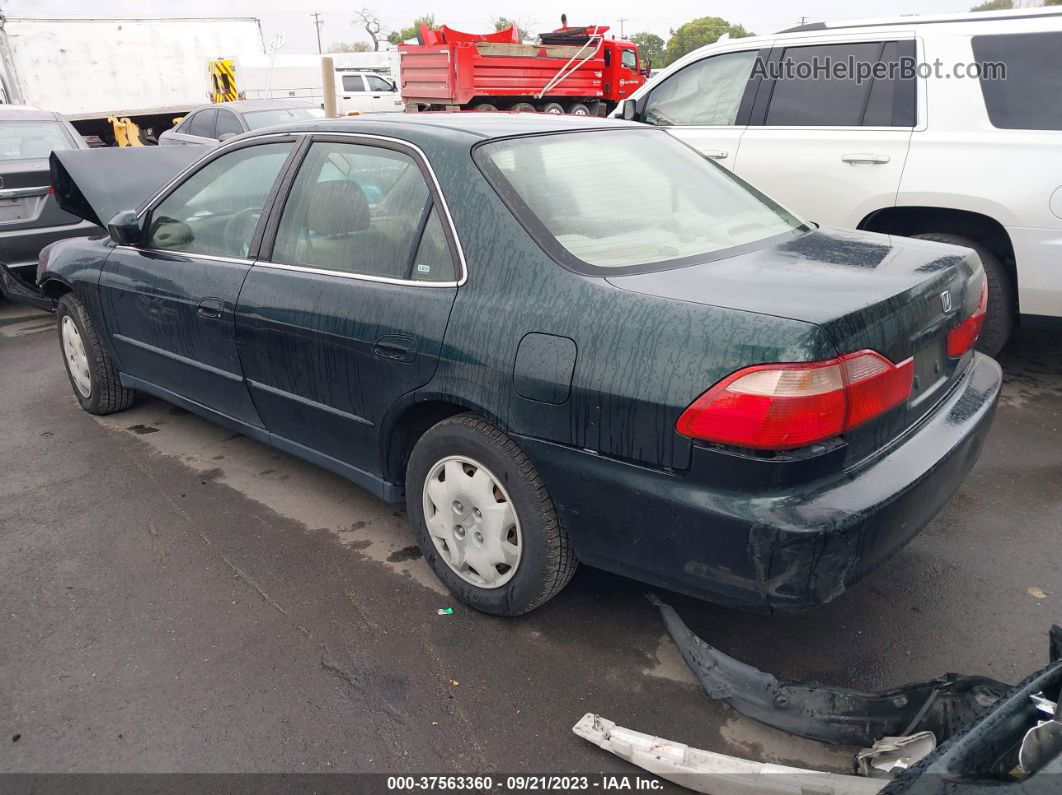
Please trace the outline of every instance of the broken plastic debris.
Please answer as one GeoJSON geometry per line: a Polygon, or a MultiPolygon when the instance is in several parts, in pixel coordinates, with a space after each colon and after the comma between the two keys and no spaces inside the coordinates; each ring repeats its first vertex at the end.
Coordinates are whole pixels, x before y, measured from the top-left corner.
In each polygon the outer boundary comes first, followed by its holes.
{"type": "Polygon", "coordinates": [[[904,737],[884,737],[876,741],[872,747],[860,751],[856,757],[856,769],[859,775],[877,778],[890,778],[908,769],[935,750],[936,740],[932,732],[927,731],[904,737]]]}
{"type": "Polygon", "coordinates": [[[736,795],[740,793],[778,795],[800,795],[805,792],[820,795],[875,795],[889,782],[741,759],[695,748],[621,727],[599,715],[588,713],[573,726],[574,733],[605,750],[662,778],[697,792],[715,795],[736,795]]]}
{"type": "Polygon", "coordinates": [[[458,687],[461,683],[457,680],[453,679],[449,679],[449,684],[454,687],[458,687]]]}
{"type": "Polygon", "coordinates": [[[1042,589],[1036,586],[1031,586],[1027,588],[1027,593],[1031,596],[1038,599],[1044,599],[1048,596],[1042,589]]]}
{"type": "Polygon", "coordinates": [[[441,608],[437,610],[437,614],[441,616],[444,615],[452,615],[454,611],[449,606],[445,608],[441,608]]]}

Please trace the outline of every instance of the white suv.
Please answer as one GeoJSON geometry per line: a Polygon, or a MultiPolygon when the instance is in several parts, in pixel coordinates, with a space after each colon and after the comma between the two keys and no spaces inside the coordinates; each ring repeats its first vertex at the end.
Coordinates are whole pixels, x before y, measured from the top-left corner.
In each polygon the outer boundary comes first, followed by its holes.
{"type": "Polygon", "coordinates": [[[686,55],[633,95],[614,115],[662,126],[812,222],[956,243],[975,249],[984,263],[990,283],[989,311],[979,347],[993,355],[1003,347],[1017,314],[1062,318],[1062,10],[1028,10],[807,25],[774,35],[722,41],[686,55]]]}

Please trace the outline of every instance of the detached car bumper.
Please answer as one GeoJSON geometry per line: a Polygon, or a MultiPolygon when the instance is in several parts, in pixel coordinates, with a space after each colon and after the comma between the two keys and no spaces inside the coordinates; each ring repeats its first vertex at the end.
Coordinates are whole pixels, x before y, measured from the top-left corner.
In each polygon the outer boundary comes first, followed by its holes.
{"type": "Polygon", "coordinates": [[[976,353],[963,377],[938,408],[895,447],[866,467],[839,477],[775,490],[754,492],[706,487],[703,474],[712,459],[697,447],[688,472],[667,473],[528,438],[519,441],[543,477],[581,562],[701,598],[756,612],[803,610],[833,599],[897,552],[933,518],[956,490],[979,457],[1003,382],[998,363],[976,353]]]}

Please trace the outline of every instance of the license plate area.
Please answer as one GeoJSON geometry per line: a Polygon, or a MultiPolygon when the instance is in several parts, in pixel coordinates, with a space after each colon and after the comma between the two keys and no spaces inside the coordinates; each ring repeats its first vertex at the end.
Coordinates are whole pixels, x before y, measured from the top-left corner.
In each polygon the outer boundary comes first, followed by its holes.
{"type": "Polygon", "coordinates": [[[914,358],[914,375],[911,395],[908,401],[908,409],[916,414],[933,403],[933,399],[938,396],[948,383],[954,368],[954,363],[947,358],[944,337],[939,337],[918,351],[914,358]]]}
{"type": "Polygon", "coordinates": [[[13,223],[32,220],[37,217],[41,197],[32,197],[8,198],[0,198],[0,224],[7,223],[13,223]]]}

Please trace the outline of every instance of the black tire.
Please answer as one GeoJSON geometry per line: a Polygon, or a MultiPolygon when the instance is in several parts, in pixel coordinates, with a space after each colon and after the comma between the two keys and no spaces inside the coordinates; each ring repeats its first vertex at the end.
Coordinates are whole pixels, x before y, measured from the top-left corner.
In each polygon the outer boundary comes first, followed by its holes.
{"type": "Polygon", "coordinates": [[[563,115],[565,111],[563,106],[556,102],[548,102],[541,105],[539,109],[542,113],[554,115],[563,115]]]}
{"type": "Polygon", "coordinates": [[[478,112],[495,112],[499,109],[493,104],[489,103],[480,103],[472,107],[472,110],[478,112]]]}
{"type": "Polygon", "coordinates": [[[75,396],[83,409],[91,414],[106,415],[130,408],[135,398],[135,391],[121,385],[118,372],[102,344],[84,305],[73,294],[67,293],[59,301],[56,314],[60,348],[70,383],[75,396]],[[88,396],[83,395],[75,380],[63,338],[64,317],[75,325],[84,347],[91,385],[88,396]]]}
{"type": "Polygon", "coordinates": [[[537,112],[535,107],[531,103],[525,102],[517,102],[509,109],[513,112],[537,112]]]}
{"type": "Polygon", "coordinates": [[[967,247],[973,249],[979,255],[986,274],[989,295],[987,312],[982,330],[975,347],[979,351],[994,357],[998,355],[1006,343],[1013,329],[1016,315],[1015,286],[1009,274],[996,255],[979,243],[969,238],[949,233],[923,233],[912,236],[918,238],[967,247]]]}
{"type": "Polygon", "coordinates": [[[590,109],[585,103],[575,103],[570,107],[568,112],[570,115],[583,116],[589,116],[593,114],[590,109]]]}
{"type": "Polygon", "coordinates": [[[551,498],[531,463],[512,439],[499,429],[475,414],[460,414],[442,421],[428,430],[414,446],[406,469],[406,492],[407,512],[423,555],[439,579],[464,603],[485,613],[508,616],[523,614],[541,606],[562,590],[574,574],[577,562],[566,531],[559,524],[551,498]],[[503,585],[493,588],[479,587],[460,576],[442,556],[428,530],[424,506],[425,481],[437,464],[451,456],[463,456],[481,463],[504,486],[520,525],[521,557],[510,579],[503,585]]]}

